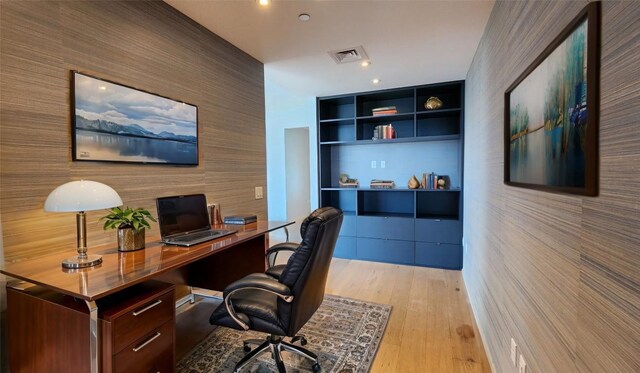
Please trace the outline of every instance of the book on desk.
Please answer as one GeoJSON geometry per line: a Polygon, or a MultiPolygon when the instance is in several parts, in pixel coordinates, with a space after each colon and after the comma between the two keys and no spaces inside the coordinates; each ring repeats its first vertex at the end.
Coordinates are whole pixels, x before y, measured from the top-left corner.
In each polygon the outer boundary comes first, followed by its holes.
{"type": "Polygon", "coordinates": [[[257,220],[257,216],[255,215],[236,215],[232,216],[228,216],[224,217],[224,224],[239,225],[244,225],[256,222],[257,220]]]}

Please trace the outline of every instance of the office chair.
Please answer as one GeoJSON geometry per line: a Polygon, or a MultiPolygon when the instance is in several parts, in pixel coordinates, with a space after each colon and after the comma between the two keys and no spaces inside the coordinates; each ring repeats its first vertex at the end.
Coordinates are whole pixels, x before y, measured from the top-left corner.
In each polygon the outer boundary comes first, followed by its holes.
{"type": "MultiPolygon", "coordinates": [[[[279,243],[267,249],[266,253],[267,265],[267,269],[265,273],[274,278],[279,279],[286,265],[287,264],[281,264],[277,265],[275,264],[277,257],[280,252],[286,251],[295,252],[301,244],[299,243],[288,242],[288,232],[286,232],[287,238],[287,242],[279,243]]],[[[305,232],[302,232],[302,224],[301,226],[301,238],[305,232]]]]}
{"type": "Polygon", "coordinates": [[[240,330],[252,330],[270,334],[265,341],[257,340],[244,341],[244,349],[247,354],[235,366],[234,372],[238,372],[260,354],[269,350],[272,354],[279,373],[287,372],[280,352],[284,350],[295,353],[312,360],[313,364],[312,369],[316,373],[321,370],[317,355],[304,348],[291,344],[298,340],[295,335],[311,317],[322,303],[330,264],[343,218],[342,211],[331,207],[316,209],[301,224],[302,241],[291,256],[277,279],[264,273],[251,274],[227,286],[224,291],[224,302],[215,309],[210,318],[210,323],[240,330]],[[293,337],[291,343],[285,342],[283,337],[293,337]],[[250,350],[249,344],[260,344],[257,348],[250,350]]]}

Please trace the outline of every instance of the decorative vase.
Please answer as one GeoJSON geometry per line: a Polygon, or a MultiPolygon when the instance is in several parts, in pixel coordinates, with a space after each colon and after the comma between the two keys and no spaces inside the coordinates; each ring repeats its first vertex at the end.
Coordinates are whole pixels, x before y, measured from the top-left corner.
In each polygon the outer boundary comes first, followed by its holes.
{"type": "Polygon", "coordinates": [[[439,109],[443,106],[443,102],[437,97],[429,97],[426,101],[424,105],[424,107],[428,110],[434,110],[439,109]]]}
{"type": "Polygon", "coordinates": [[[133,228],[118,228],[117,232],[118,236],[118,250],[122,252],[133,251],[143,249],[145,246],[145,227],[138,230],[134,230],[133,228]]]}
{"type": "Polygon", "coordinates": [[[408,183],[408,187],[411,189],[415,189],[419,188],[420,184],[420,183],[414,174],[409,181],[408,183]]]}

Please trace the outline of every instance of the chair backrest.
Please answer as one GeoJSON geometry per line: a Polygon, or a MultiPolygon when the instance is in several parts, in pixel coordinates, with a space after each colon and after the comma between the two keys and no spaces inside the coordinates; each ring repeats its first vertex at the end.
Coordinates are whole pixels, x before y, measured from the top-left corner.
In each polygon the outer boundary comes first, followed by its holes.
{"type": "Polygon", "coordinates": [[[293,336],[309,319],[321,304],[323,300],[326,282],[331,261],[336,243],[343,219],[343,213],[338,209],[331,207],[326,207],[315,210],[301,223],[301,231],[302,241],[296,251],[290,257],[280,277],[279,281],[290,288],[294,297],[293,302],[289,303],[279,300],[278,309],[279,317],[283,326],[288,330],[288,336],[293,336]]]}

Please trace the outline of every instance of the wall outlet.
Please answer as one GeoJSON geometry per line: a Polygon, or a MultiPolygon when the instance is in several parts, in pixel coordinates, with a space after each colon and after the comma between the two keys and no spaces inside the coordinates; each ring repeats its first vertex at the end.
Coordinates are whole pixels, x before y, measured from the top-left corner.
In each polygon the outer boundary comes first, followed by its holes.
{"type": "Polygon", "coordinates": [[[514,339],[512,338],[511,337],[511,341],[510,356],[511,360],[514,367],[518,366],[517,365],[517,345],[514,339]]]}
{"type": "Polygon", "coordinates": [[[386,167],[386,163],[383,159],[381,162],[380,160],[380,168],[384,169],[386,167]]]}
{"type": "Polygon", "coordinates": [[[255,187],[255,199],[262,199],[263,197],[263,188],[261,187],[255,187]]]}
{"type": "Polygon", "coordinates": [[[526,362],[523,355],[521,354],[520,353],[518,364],[518,373],[526,373],[527,371],[527,367],[526,362]]]}
{"type": "Polygon", "coordinates": [[[371,161],[371,168],[373,169],[377,168],[377,162],[375,161],[371,161]]]}

